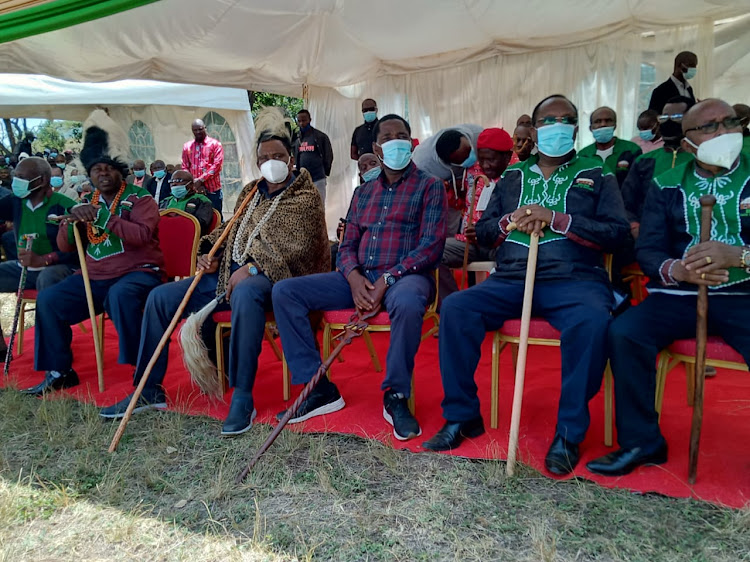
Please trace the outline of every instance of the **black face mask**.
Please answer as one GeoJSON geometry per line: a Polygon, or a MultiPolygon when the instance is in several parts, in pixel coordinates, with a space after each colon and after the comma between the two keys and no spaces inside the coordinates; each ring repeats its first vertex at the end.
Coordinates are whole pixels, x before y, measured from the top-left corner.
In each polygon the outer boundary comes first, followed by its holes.
{"type": "Polygon", "coordinates": [[[679,143],[679,141],[682,137],[682,127],[680,123],[677,123],[671,120],[665,122],[660,124],[660,131],[662,136],[665,140],[665,143],[668,143],[668,139],[674,142],[670,143],[672,144],[679,143]]]}

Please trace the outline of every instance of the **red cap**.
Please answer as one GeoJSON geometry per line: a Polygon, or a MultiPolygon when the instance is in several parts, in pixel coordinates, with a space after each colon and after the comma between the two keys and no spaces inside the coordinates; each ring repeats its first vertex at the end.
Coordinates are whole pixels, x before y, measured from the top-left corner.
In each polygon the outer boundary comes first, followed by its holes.
{"type": "Polygon", "coordinates": [[[477,140],[477,150],[482,149],[489,149],[499,151],[512,151],[513,147],[513,141],[508,132],[500,128],[487,128],[480,133],[477,140]]]}

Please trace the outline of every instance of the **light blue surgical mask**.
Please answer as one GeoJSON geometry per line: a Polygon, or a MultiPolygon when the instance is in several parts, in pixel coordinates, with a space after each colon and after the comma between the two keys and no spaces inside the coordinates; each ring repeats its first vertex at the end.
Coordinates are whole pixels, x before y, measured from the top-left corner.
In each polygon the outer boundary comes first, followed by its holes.
{"type": "Polygon", "coordinates": [[[78,183],[82,183],[85,178],[85,176],[81,175],[72,175],[70,178],[72,183],[76,184],[78,183]]]}
{"type": "Polygon", "coordinates": [[[363,181],[368,182],[374,180],[378,178],[382,170],[380,166],[375,166],[377,167],[372,168],[363,174],[362,175],[363,181]]]}
{"type": "Polygon", "coordinates": [[[50,180],[50,185],[54,188],[59,188],[63,186],[64,181],[62,177],[57,176],[53,176],[50,180]]]}
{"type": "Polygon", "coordinates": [[[62,170],[65,170],[66,166],[66,163],[56,163],[56,166],[62,170]]]}
{"type": "Polygon", "coordinates": [[[653,130],[649,129],[645,130],[639,130],[639,135],[642,140],[646,141],[650,141],[654,139],[655,138],[655,134],[653,130]]]}
{"type": "Polygon", "coordinates": [[[10,157],[6,156],[5,159],[5,163],[8,164],[10,163],[10,157]]]}
{"type": "Polygon", "coordinates": [[[684,75],[685,79],[690,80],[691,80],[696,77],[697,70],[694,66],[689,68],[688,67],[684,73],[684,75]]]}
{"type": "Polygon", "coordinates": [[[145,176],[145,170],[134,170],[134,176],[138,178],[141,178],[145,176]]]}
{"type": "Polygon", "coordinates": [[[400,171],[407,167],[412,158],[412,145],[410,140],[400,139],[394,139],[379,145],[383,152],[382,160],[385,166],[394,171],[400,171]]]}
{"type": "Polygon", "coordinates": [[[20,198],[27,198],[32,191],[42,186],[38,186],[32,190],[29,189],[29,184],[42,177],[38,176],[30,180],[23,179],[19,177],[14,177],[12,181],[12,190],[15,195],[20,198]]]}
{"type": "Polygon", "coordinates": [[[187,193],[187,187],[184,185],[175,185],[171,187],[171,192],[174,197],[178,199],[182,199],[187,193]]]}
{"type": "Polygon", "coordinates": [[[465,168],[469,168],[474,165],[477,161],[477,157],[474,148],[472,147],[469,155],[463,163],[462,161],[461,167],[465,168]]]}
{"type": "Polygon", "coordinates": [[[166,171],[164,170],[158,170],[154,172],[154,177],[158,178],[156,179],[161,179],[165,177],[166,173],[166,171]]]}
{"type": "Polygon", "coordinates": [[[365,111],[364,113],[363,111],[363,116],[366,123],[370,123],[375,121],[377,118],[377,111],[365,111]]]}
{"type": "Polygon", "coordinates": [[[537,128],[537,145],[539,152],[549,157],[559,157],[567,154],[574,148],[574,135],[576,126],[571,124],[557,123],[544,126],[537,128]]]}
{"type": "Polygon", "coordinates": [[[592,130],[592,134],[596,142],[604,144],[610,142],[614,136],[615,126],[609,127],[602,127],[592,130]]]}
{"type": "Polygon", "coordinates": [[[54,152],[50,152],[50,157],[53,158],[57,157],[58,153],[53,151],[54,152]]]}

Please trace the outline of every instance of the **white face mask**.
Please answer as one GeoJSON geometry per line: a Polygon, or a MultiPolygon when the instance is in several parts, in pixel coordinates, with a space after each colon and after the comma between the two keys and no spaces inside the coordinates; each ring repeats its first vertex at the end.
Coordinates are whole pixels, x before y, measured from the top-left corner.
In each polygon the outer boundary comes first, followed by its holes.
{"type": "Polygon", "coordinates": [[[283,182],[287,177],[289,173],[288,165],[290,161],[290,159],[285,163],[279,160],[271,159],[263,163],[260,167],[261,174],[268,182],[276,184],[283,182]]]}
{"type": "Polygon", "coordinates": [[[699,145],[696,145],[686,137],[684,138],[689,144],[697,149],[697,159],[701,162],[708,165],[729,169],[736,160],[742,149],[743,141],[743,137],[742,133],[728,133],[705,141],[699,145]]]}

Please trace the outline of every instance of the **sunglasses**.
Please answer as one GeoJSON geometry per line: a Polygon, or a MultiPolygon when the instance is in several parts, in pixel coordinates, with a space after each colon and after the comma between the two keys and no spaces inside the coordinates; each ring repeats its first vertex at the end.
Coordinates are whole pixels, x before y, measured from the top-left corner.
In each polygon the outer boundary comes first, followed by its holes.
{"type": "Polygon", "coordinates": [[[699,126],[691,128],[686,130],[685,133],[692,131],[698,131],[704,134],[711,134],[716,132],[721,124],[727,130],[741,127],[741,118],[735,117],[728,117],[723,120],[718,122],[712,122],[699,126]]]}
{"type": "Polygon", "coordinates": [[[676,114],[668,114],[660,115],[656,118],[660,124],[662,124],[669,120],[677,123],[681,123],[683,118],[683,113],[678,113],[676,114]]]}

